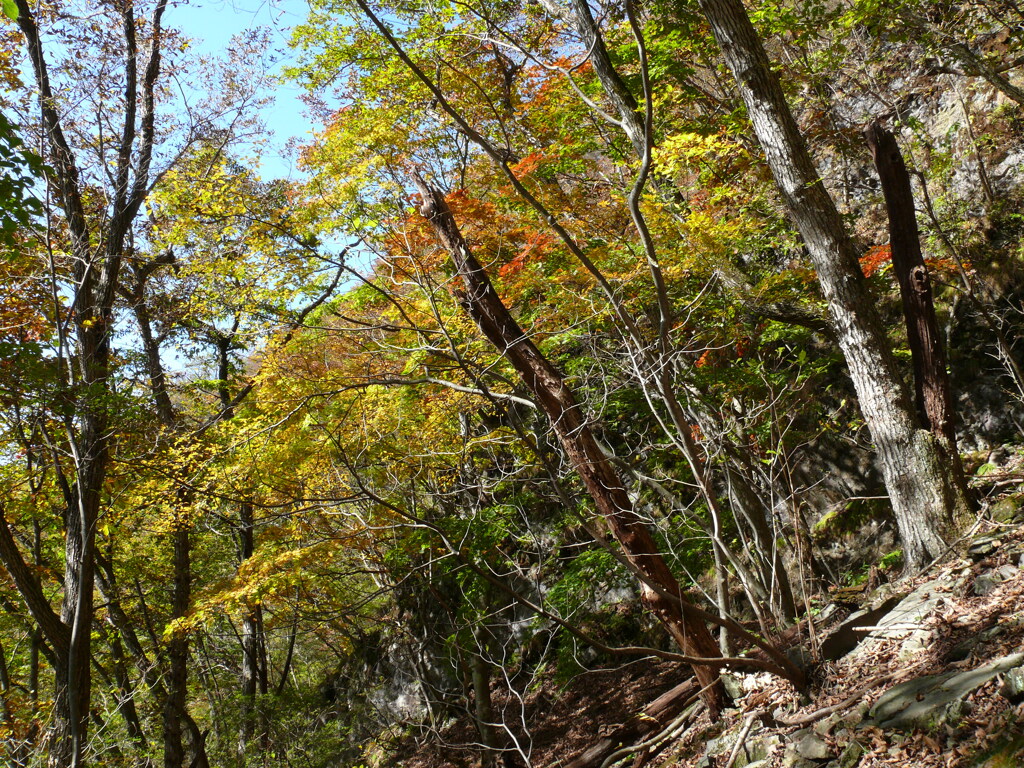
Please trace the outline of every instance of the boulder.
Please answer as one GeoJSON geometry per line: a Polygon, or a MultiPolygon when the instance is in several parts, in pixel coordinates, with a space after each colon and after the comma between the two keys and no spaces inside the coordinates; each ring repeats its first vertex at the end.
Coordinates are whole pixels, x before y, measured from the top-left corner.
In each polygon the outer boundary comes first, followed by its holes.
{"type": "Polygon", "coordinates": [[[735,701],[742,697],[745,693],[742,686],[742,682],[738,676],[730,672],[724,672],[721,676],[722,685],[726,693],[731,700],[735,701]]]}
{"type": "Polygon", "coordinates": [[[838,625],[823,641],[820,648],[820,656],[822,660],[836,660],[850,652],[862,640],[866,637],[866,633],[858,632],[859,628],[877,625],[906,597],[906,593],[891,596],[875,608],[859,610],[854,612],[838,625]]]}
{"type": "Polygon", "coordinates": [[[1005,698],[1015,704],[1024,701],[1024,666],[1019,666],[1006,672],[999,692],[1005,698]]]}
{"type": "Polygon", "coordinates": [[[1003,523],[1012,523],[1024,504],[1024,494],[1017,493],[1005,497],[993,503],[989,508],[989,515],[993,521],[1003,523]]]}
{"type": "Polygon", "coordinates": [[[989,642],[1013,626],[1016,622],[1011,621],[1006,623],[1001,623],[979,633],[972,635],[952,648],[947,657],[947,661],[962,661],[968,658],[978,646],[989,642]]]}
{"type": "Polygon", "coordinates": [[[814,733],[808,733],[795,743],[795,749],[798,755],[807,760],[825,760],[832,756],[831,749],[826,741],[814,733]]]}
{"type": "Polygon", "coordinates": [[[974,538],[968,547],[967,553],[970,558],[975,561],[979,561],[993,554],[1003,544],[1001,535],[997,533],[985,533],[974,538]]]}
{"type": "Polygon", "coordinates": [[[996,569],[978,575],[973,586],[974,595],[981,596],[987,595],[1004,582],[1017,577],[1021,571],[1018,567],[1011,565],[1004,565],[996,569]]]}
{"type": "Polygon", "coordinates": [[[899,658],[911,658],[925,648],[929,647],[933,640],[932,630],[923,626],[923,621],[940,607],[947,596],[956,586],[956,574],[946,574],[932,581],[925,583],[901,599],[896,606],[877,621],[875,630],[868,634],[868,639],[858,646],[857,653],[872,653],[882,644],[887,644],[893,640],[900,640],[899,658]]]}
{"type": "Polygon", "coordinates": [[[917,728],[933,728],[948,722],[954,722],[966,712],[966,696],[998,675],[1020,666],[1024,661],[1024,652],[1001,658],[972,670],[963,672],[949,672],[917,678],[895,686],[882,694],[869,713],[870,722],[883,729],[910,730],[917,728]]]}
{"type": "Polygon", "coordinates": [[[803,757],[790,747],[786,751],[783,756],[781,764],[781,768],[817,768],[821,765],[820,763],[803,757]]]}
{"type": "Polygon", "coordinates": [[[855,768],[859,763],[864,751],[863,747],[857,741],[851,741],[834,764],[834,768],[855,768]]]}
{"type": "MultiPolygon", "coordinates": [[[[732,768],[748,768],[765,760],[772,754],[781,743],[781,738],[774,733],[762,734],[765,729],[762,723],[755,721],[743,740],[732,768]]],[[[743,719],[737,719],[734,726],[721,735],[707,742],[705,756],[697,765],[712,765],[712,758],[717,758],[719,763],[724,762],[732,750],[742,729],[743,719]]]]}

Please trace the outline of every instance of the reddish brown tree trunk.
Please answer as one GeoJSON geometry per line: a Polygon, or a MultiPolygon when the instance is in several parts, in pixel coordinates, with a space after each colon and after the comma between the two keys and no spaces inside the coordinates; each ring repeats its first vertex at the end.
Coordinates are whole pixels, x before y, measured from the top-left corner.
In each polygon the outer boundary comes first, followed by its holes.
{"type": "MultiPolygon", "coordinates": [[[[459,295],[460,302],[492,344],[516,369],[546,415],[564,451],[633,568],[642,576],[640,588],[642,602],[663,624],[686,655],[698,658],[718,658],[717,644],[703,621],[692,613],[693,607],[684,599],[678,583],[660,553],[650,532],[634,510],[624,483],[599,446],[582,411],[560,372],[547,360],[514,319],[493,288],[487,274],[472,254],[440,192],[417,179],[423,199],[421,213],[427,219],[450,256],[465,289],[459,295]]],[[[722,696],[717,669],[696,663],[694,672],[704,692],[703,697],[711,712],[716,713],[721,709],[722,696]]]]}
{"type": "Polygon", "coordinates": [[[967,488],[957,447],[952,392],[946,369],[946,358],[935,313],[929,274],[922,255],[910,177],[894,135],[875,121],[864,131],[880,179],[888,215],[892,264],[899,284],[913,366],[916,410],[922,426],[932,431],[945,453],[961,489],[967,488]]]}

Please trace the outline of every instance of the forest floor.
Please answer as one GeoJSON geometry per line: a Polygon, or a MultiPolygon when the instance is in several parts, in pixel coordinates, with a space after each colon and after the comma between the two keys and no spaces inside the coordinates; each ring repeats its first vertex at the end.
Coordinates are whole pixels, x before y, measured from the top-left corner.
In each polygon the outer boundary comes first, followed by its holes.
{"type": "MultiPolygon", "coordinates": [[[[857,596],[850,589],[835,593],[816,617],[813,629],[804,621],[789,653],[802,654],[809,670],[809,686],[805,693],[768,674],[726,676],[732,703],[713,723],[697,704],[659,712],[650,705],[684,689],[688,668],[647,658],[617,668],[586,671],[563,685],[534,685],[516,719],[529,725],[529,740],[522,740],[531,768],[608,768],[616,766],[679,768],[873,768],[882,766],[1024,768],[1024,523],[1019,512],[1007,522],[980,521],[946,560],[914,578],[905,577],[857,596]],[[623,726],[646,718],[651,724],[638,736],[623,726]]],[[[444,746],[408,748],[392,763],[411,768],[480,765],[477,749],[453,747],[475,741],[464,726],[452,726],[443,736],[444,746]]],[[[521,755],[509,754],[505,766],[525,766],[521,755]]]]}
{"type": "MultiPolygon", "coordinates": [[[[874,606],[891,596],[906,595],[886,615],[857,628],[855,615],[833,624],[831,632],[846,632],[854,624],[853,633],[864,636],[851,651],[833,660],[821,660],[812,667],[809,699],[781,680],[758,676],[738,676],[740,693],[727,713],[714,724],[702,717],[657,757],[645,759],[645,765],[725,768],[732,756],[731,767],[786,768],[873,768],[882,766],[1020,768],[1024,763],[1024,599],[1024,525],[980,525],[963,555],[914,579],[886,586],[865,601],[874,606]]],[[[831,628],[822,628],[820,649],[827,644],[831,628]]]]}

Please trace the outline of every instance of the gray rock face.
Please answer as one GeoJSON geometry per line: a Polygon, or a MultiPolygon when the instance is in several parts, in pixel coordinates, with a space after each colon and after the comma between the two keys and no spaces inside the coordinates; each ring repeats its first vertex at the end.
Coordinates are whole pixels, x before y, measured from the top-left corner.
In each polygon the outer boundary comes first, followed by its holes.
{"type": "Polygon", "coordinates": [[[1009,622],[998,624],[986,630],[971,636],[954,647],[950,652],[948,658],[951,661],[961,661],[968,658],[975,649],[981,644],[987,643],[1012,627],[1019,625],[1019,621],[1010,620],[1009,622]]]}
{"type": "Polygon", "coordinates": [[[819,736],[813,733],[811,733],[802,737],[795,745],[796,752],[803,758],[807,760],[824,760],[831,757],[831,750],[828,744],[819,736]]]}
{"type": "Polygon", "coordinates": [[[776,735],[770,735],[749,740],[741,749],[734,766],[748,766],[763,762],[770,756],[781,743],[781,739],[776,735]]]}
{"type": "Polygon", "coordinates": [[[973,589],[974,594],[980,596],[987,595],[1004,582],[1014,578],[1019,575],[1020,568],[1010,565],[1004,565],[999,568],[984,574],[979,575],[975,581],[973,589]]]}
{"type": "Polygon", "coordinates": [[[721,675],[721,681],[727,695],[734,701],[742,697],[744,693],[741,682],[736,675],[726,672],[721,675]]]}
{"type": "Polygon", "coordinates": [[[1012,703],[1019,703],[1024,700],[1024,665],[1010,670],[1006,672],[1000,691],[1001,695],[1012,703]]]}
{"type": "Polygon", "coordinates": [[[919,727],[924,728],[933,727],[957,718],[965,712],[966,696],[999,674],[1020,666],[1024,661],[1024,653],[1018,653],[998,659],[990,663],[966,672],[952,672],[926,676],[900,684],[886,691],[871,709],[869,715],[874,724],[883,729],[912,730],[919,727]]]}

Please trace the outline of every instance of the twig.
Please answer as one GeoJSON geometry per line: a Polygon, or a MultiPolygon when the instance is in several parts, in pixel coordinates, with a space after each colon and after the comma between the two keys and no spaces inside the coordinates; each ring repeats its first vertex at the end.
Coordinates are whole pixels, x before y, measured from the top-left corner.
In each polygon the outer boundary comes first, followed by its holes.
{"type": "Polygon", "coordinates": [[[890,672],[876,677],[849,696],[837,704],[825,707],[805,715],[790,718],[777,716],[773,719],[778,723],[786,726],[801,726],[816,722],[822,718],[851,706],[861,699],[866,693],[879,685],[892,679],[899,672],[890,672]]]}
{"type": "Polygon", "coordinates": [[[664,740],[674,738],[683,725],[690,719],[701,711],[704,703],[697,701],[700,694],[699,692],[688,699],[681,714],[672,720],[665,727],[646,739],[638,743],[622,747],[611,754],[601,763],[600,768],[608,768],[620,760],[632,754],[649,748],[664,740]],[[696,700],[696,707],[691,706],[696,700]]]}
{"type": "Polygon", "coordinates": [[[748,714],[735,742],[727,760],[723,768],[732,768],[739,753],[740,748],[743,744],[752,727],[754,721],[765,714],[765,710],[755,710],[748,714]]]}
{"type": "Polygon", "coordinates": [[[896,623],[891,625],[860,626],[851,628],[853,632],[866,632],[907,631],[912,631],[925,629],[924,625],[914,624],[904,624],[896,623]]]}

